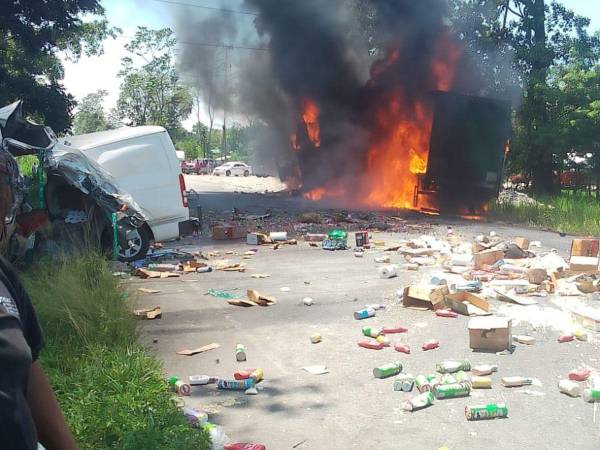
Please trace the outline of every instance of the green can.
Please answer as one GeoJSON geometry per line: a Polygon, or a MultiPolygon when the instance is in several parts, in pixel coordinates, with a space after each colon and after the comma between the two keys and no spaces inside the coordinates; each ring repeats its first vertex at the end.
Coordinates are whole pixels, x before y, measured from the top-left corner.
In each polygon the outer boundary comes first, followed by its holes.
{"type": "Polygon", "coordinates": [[[462,397],[470,395],[470,388],[469,384],[462,382],[464,383],[459,383],[444,385],[440,385],[436,386],[434,391],[436,399],[442,399],[462,397]]]}
{"type": "Polygon", "coordinates": [[[408,401],[404,402],[401,406],[403,410],[409,411],[413,411],[421,409],[432,405],[434,401],[434,395],[430,392],[424,392],[419,395],[415,397],[408,401]]]}
{"type": "Polygon", "coordinates": [[[598,388],[588,388],[590,389],[585,389],[583,392],[583,397],[584,401],[591,403],[598,402],[600,402],[600,389],[598,388]]]}
{"type": "Polygon", "coordinates": [[[440,380],[441,382],[438,384],[454,384],[458,382],[457,378],[452,374],[443,374],[440,380]]]}
{"type": "Polygon", "coordinates": [[[415,384],[418,390],[422,393],[432,391],[432,386],[429,381],[427,377],[424,375],[418,375],[415,379],[415,384]]]}
{"type": "Polygon", "coordinates": [[[436,370],[440,373],[454,373],[460,371],[471,371],[471,363],[467,360],[447,360],[436,364],[436,370]]]}
{"type": "Polygon", "coordinates": [[[471,383],[471,379],[469,375],[465,372],[464,371],[460,371],[456,373],[455,372],[454,377],[458,383],[462,382],[471,383]]]}
{"type": "Polygon", "coordinates": [[[470,421],[483,420],[487,420],[497,418],[504,418],[508,416],[508,409],[504,403],[490,403],[492,404],[483,405],[469,406],[465,407],[465,414],[466,418],[470,421]]]}
{"type": "Polygon", "coordinates": [[[395,363],[390,363],[373,369],[373,374],[375,378],[385,378],[399,374],[402,370],[402,364],[399,362],[395,363]]]}
{"type": "Polygon", "coordinates": [[[365,326],[363,327],[362,328],[362,334],[367,337],[377,338],[381,333],[381,329],[376,329],[370,326],[365,326]]]}

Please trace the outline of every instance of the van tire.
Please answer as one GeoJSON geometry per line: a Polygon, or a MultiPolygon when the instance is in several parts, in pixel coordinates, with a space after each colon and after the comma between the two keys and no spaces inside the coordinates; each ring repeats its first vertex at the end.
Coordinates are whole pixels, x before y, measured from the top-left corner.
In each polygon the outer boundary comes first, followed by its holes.
{"type": "MultiPolygon", "coordinates": [[[[138,248],[136,252],[126,256],[123,253],[119,247],[119,253],[118,260],[124,262],[130,262],[146,258],[153,236],[149,228],[146,224],[136,229],[139,236],[139,240],[137,244],[138,248]]],[[[108,223],[102,234],[102,245],[106,252],[109,258],[112,257],[112,227],[108,223]]]]}
{"type": "Polygon", "coordinates": [[[249,176],[249,171],[247,170],[243,172],[245,173],[243,174],[244,176],[245,177],[249,176]]]}
{"type": "Polygon", "coordinates": [[[231,176],[231,171],[229,170],[226,171],[226,176],[229,176],[227,177],[231,176]]]}

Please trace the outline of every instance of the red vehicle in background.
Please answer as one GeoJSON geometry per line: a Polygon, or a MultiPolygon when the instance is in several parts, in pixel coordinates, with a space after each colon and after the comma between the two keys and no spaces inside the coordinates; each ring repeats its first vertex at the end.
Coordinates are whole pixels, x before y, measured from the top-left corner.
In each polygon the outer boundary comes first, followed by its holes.
{"type": "Polygon", "coordinates": [[[181,161],[181,169],[182,173],[187,174],[194,174],[198,175],[205,174],[210,174],[216,165],[217,165],[215,160],[204,158],[206,159],[200,159],[188,161],[181,161]]]}

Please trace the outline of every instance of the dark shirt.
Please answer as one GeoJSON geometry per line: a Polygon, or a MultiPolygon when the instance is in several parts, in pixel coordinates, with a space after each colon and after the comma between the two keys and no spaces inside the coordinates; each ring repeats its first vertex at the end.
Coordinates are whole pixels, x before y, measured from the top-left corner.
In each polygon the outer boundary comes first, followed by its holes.
{"type": "Polygon", "coordinates": [[[38,358],[42,343],[41,333],[33,307],[15,272],[5,260],[0,257],[0,448],[8,450],[37,450],[37,434],[31,413],[26,399],[28,382],[32,363],[38,358]]]}

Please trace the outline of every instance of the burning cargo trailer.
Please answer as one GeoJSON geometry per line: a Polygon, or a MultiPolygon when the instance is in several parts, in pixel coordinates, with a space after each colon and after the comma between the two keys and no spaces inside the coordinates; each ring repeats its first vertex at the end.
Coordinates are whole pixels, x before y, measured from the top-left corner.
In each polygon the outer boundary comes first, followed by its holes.
{"type": "Polygon", "coordinates": [[[331,129],[340,121],[329,120],[327,115],[301,113],[295,132],[291,135],[292,158],[287,164],[280,166],[280,177],[301,184],[301,191],[306,198],[312,200],[328,199],[346,206],[414,209],[428,212],[464,215],[478,215],[486,211],[489,201],[498,195],[501,184],[505,156],[511,136],[510,105],[499,100],[436,90],[428,94],[426,99],[417,105],[399,120],[389,127],[393,131],[381,130],[366,118],[358,119],[367,128],[360,133],[353,129],[352,151],[340,151],[340,130],[331,129]]]}

